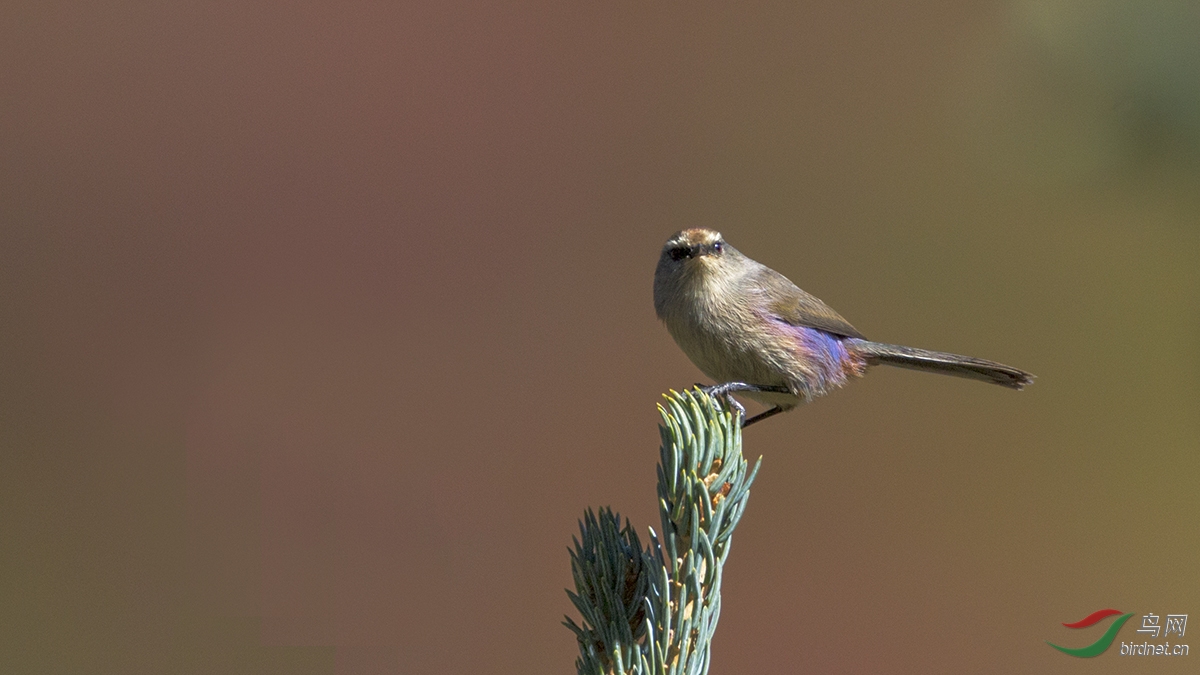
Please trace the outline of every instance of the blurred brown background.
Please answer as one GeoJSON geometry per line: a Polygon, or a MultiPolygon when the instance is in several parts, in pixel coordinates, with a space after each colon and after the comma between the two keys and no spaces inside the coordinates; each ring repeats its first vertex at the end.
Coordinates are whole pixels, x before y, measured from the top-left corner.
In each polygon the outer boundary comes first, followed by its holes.
{"type": "Polygon", "coordinates": [[[650,281],[660,245],[677,228],[706,225],[832,305],[871,338],[1000,359],[1040,376],[1025,393],[898,370],[874,371],[864,382],[747,432],[746,454],[766,456],[728,565],[712,672],[1194,672],[1200,650],[1182,659],[1067,658],[1042,641],[1083,647],[1102,633],[1061,627],[1105,606],[1138,613],[1118,638],[1132,641],[1141,613],[1190,613],[1200,631],[1200,308],[1200,12],[1194,2],[789,3],[315,2],[36,2],[6,5],[0,30],[0,524],[0,669],[14,673],[573,673],[574,639],[561,624],[570,576],[566,549],[584,507],[611,505],[643,529],[653,523],[658,393],[701,379],[653,316],[650,281]]]}

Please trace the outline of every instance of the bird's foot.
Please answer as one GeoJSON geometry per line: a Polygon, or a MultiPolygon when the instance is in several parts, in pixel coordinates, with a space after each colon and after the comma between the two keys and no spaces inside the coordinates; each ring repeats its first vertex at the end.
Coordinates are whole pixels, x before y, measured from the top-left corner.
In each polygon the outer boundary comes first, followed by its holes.
{"type": "Polygon", "coordinates": [[[755,385],[739,382],[728,382],[716,385],[708,386],[697,384],[697,388],[713,398],[722,400],[735,411],[743,427],[766,418],[784,410],[779,406],[746,420],[745,409],[732,395],[733,392],[758,392],[791,393],[785,386],[771,386],[755,385]]]}
{"type": "Polygon", "coordinates": [[[730,408],[734,410],[739,420],[745,420],[745,408],[729,393],[734,390],[740,391],[749,386],[743,383],[735,382],[731,382],[718,385],[704,386],[697,383],[697,388],[712,398],[723,401],[730,408]]]}

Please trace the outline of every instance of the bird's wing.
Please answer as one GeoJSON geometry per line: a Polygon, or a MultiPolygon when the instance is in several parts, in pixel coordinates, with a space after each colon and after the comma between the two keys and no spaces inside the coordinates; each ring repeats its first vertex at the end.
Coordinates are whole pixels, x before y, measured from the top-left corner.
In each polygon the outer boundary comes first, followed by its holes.
{"type": "Polygon", "coordinates": [[[756,274],[756,282],[758,287],[769,300],[767,306],[770,312],[780,320],[790,325],[815,328],[840,336],[866,339],[863,335],[841,316],[817,298],[797,287],[783,275],[763,265],[756,274]]]}

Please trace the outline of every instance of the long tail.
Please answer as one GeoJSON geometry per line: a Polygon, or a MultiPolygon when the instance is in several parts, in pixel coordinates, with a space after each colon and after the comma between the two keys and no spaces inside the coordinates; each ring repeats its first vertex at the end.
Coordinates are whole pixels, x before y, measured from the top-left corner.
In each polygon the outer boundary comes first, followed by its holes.
{"type": "Polygon", "coordinates": [[[882,364],[979,380],[1019,390],[1033,382],[1034,376],[1029,373],[1000,363],[972,357],[850,338],[845,341],[846,346],[853,352],[863,357],[869,365],[882,364]]]}

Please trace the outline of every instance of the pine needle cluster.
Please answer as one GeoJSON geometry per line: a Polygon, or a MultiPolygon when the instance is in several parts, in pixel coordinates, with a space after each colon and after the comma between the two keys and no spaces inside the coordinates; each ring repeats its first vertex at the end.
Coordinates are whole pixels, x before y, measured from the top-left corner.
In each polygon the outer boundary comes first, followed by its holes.
{"type": "Polygon", "coordinates": [[[649,544],[644,549],[633,527],[610,509],[586,512],[570,556],[576,591],[567,593],[582,617],[579,623],[568,617],[564,624],[575,633],[581,653],[575,664],[580,675],[705,675],[708,671],[712,638],[720,613],[722,569],[730,550],[732,533],[745,510],[750,488],[762,459],[750,471],[742,454],[741,419],[699,389],[667,394],[659,408],[662,418],[657,487],[662,534],[650,530],[649,544]]]}

